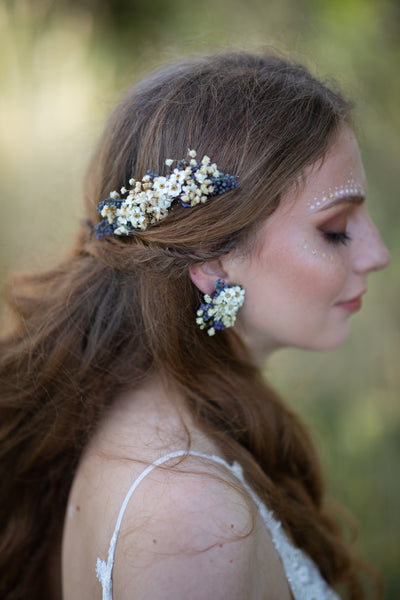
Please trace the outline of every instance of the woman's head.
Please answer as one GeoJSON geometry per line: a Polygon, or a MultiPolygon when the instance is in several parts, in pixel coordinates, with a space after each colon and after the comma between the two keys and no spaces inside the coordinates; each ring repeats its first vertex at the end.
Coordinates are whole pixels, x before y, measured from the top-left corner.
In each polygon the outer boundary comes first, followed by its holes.
{"type": "MultiPolygon", "coordinates": [[[[226,272],[217,261],[228,252],[253,254],[254,239],[262,237],[285,211],[285,207],[296,194],[311,198],[355,178],[357,194],[363,196],[364,176],[357,149],[350,131],[351,106],[343,97],[312,77],[306,69],[273,56],[257,56],[245,54],[223,54],[187,61],[164,69],[132,89],[117,108],[110,120],[88,173],[87,197],[92,221],[99,218],[95,213],[97,203],[107,197],[110,190],[124,186],[132,176],[139,180],[148,170],[165,175],[165,160],[184,158],[189,148],[195,148],[200,156],[207,153],[223,172],[238,176],[239,187],[196,208],[172,207],[166,219],[126,238],[115,241],[91,241],[92,251],[109,264],[123,264],[129,270],[157,273],[158,286],[165,286],[165,279],[178,278],[180,289],[188,286],[190,273],[192,280],[200,291],[210,293],[217,277],[245,286],[249,278],[226,272]],[[335,166],[341,173],[334,176],[331,155],[345,134],[353,140],[345,149],[354,166],[335,166]],[[309,184],[310,172],[326,181],[325,186],[315,181],[309,184]],[[319,170],[315,168],[327,154],[327,159],[319,170]]],[[[293,321],[301,322],[303,308],[301,286],[307,278],[290,278],[290,286],[281,288],[281,281],[265,278],[265,285],[270,284],[269,294],[278,299],[264,306],[276,324],[277,303],[281,308],[290,301],[288,311],[294,318],[285,320],[287,326],[277,339],[271,338],[271,347],[288,344],[309,347],[331,347],[343,339],[343,327],[334,335],[326,334],[323,324],[302,319],[310,335],[296,334],[293,321]]],[[[290,255],[289,261],[299,276],[302,262],[312,256],[314,264],[308,266],[308,288],[315,288],[316,300],[325,277],[332,276],[339,259],[332,260],[337,248],[320,248],[309,230],[298,230],[297,253],[290,255]],[[325,259],[325,263],[317,262],[320,255],[325,259]]],[[[365,289],[365,280],[356,282],[326,286],[324,300],[340,302],[358,296],[365,289]]],[[[282,263],[272,258],[292,230],[286,226],[281,232],[279,243],[269,232],[267,270],[273,272],[274,265],[281,272],[282,263]]],[[[243,312],[262,310],[248,289],[248,307],[243,312]]],[[[193,322],[198,295],[192,293],[193,301],[189,303],[193,322]]],[[[258,282],[249,283],[255,290],[260,287],[259,271],[258,282]]],[[[315,306],[315,298],[310,294],[308,306],[315,306]]],[[[377,262],[384,264],[385,258],[381,255],[377,262]]],[[[306,205],[305,214],[313,217],[306,205]]]]}
{"type": "MultiPolygon", "coordinates": [[[[132,176],[139,180],[150,170],[161,175],[166,173],[165,160],[185,158],[188,148],[194,148],[199,156],[208,155],[223,172],[237,176],[239,184],[237,188],[195,208],[173,207],[163,221],[131,236],[112,240],[90,240],[85,247],[108,265],[151,278],[151,288],[146,284],[147,308],[156,294],[156,286],[161,289],[152,311],[159,313],[168,287],[169,298],[181,295],[187,299],[188,313],[180,317],[181,326],[187,327],[190,319],[194,323],[195,309],[200,297],[189,281],[189,267],[211,262],[234,249],[249,249],[255,232],[276,209],[281,199],[309,165],[325,155],[340,129],[351,122],[351,106],[342,97],[311,76],[305,68],[273,56],[258,56],[246,54],[224,54],[196,59],[165,68],[132,89],[113,113],[90,166],[86,185],[89,216],[92,222],[98,221],[97,204],[108,196],[110,191],[126,185],[132,176]]],[[[157,330],[157,324],[152,320],[152,329],[157,330]]]]}

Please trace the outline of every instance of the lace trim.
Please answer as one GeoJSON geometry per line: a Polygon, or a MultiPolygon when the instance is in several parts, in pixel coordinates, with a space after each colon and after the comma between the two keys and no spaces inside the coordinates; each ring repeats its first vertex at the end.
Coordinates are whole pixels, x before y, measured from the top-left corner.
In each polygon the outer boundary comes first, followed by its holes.
{"type": "Polygon", "coordinates": [[[306,553],[294,546],[283,529],[281,524],[266,507],[257,495],[245,481],[241,466],[235,462],[232,466],[218,456],[202,454],[198,452],[181,450],[167,454],[148,466],[134,482],[130,488],[121,507],[109,547],[107,562],[98,558],[96,566],[96,572],[103,589],[102,600],[112,600],[112,575],[116,546],[123,517],[127,506],[133,493],[144,478],[154,469],[171,459],[187,455],[208,459],[225,467],[240,481],[257,506],[261,516],[270,534],[276,549],[281,559],[288,582],[295,600],[340,600],[338,595],[331,589],[321,575],[316,565],[306,553]]]}

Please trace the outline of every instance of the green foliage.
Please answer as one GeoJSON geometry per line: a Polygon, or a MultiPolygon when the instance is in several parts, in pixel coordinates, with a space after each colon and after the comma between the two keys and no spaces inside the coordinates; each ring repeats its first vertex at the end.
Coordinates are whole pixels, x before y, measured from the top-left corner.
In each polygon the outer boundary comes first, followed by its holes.
{"type": "Polygon", "coordinates": [[[281,391],[310,424],[319,443],[328,481],[328,496],[342,502],[352,511],[360,527],[359,544],[364,555],[383,572],[387,600],[397,600],[400,596],[398,568],[400,561],[400,488],[398,475],[399,445],[400,333],[398,303],[400,288],[400,262],[398,182],[398,158],[400,154],[400,81],[398,74],[400,51],[400,4],[395,0],[230,0],[191,2],[178,0],[9,0],[0,2],[0,169],[2,218],[0,222],[0,277],[18,267],[41,267],[66,251],[81,213],[81,177],[91,149],[105,117],[123,90],[145,71],[183,54],[216,51],[227,46],[261,51],[268,45],[288,52],[323,77],[335,76],[346,93],[356,99],[358,132],[368,178],[370,210],[392,254],[392,265],[383,273],[372,277],[364,311],[354,319],[352,336],[343,348],[329,354],[317,355],[286,351],[272,358],[268,373],[281,391]]]}

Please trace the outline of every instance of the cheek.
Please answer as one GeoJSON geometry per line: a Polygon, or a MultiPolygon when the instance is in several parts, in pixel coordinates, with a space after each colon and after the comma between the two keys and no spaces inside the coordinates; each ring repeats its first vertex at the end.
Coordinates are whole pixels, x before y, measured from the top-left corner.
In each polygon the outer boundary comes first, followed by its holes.
{"type": "Polygon", "coordinates": [[[324,244],[302,241],[277,248],[271,245],[269,250],[265,249],[268,257],[269,271],[274,280],[272,283],[279,294],[282,294],[282,301],[292,300],[302,305],[307,304],[315,306],[319,302],[324,304],[336,299],[342,290],[347,278],[346,261],[341,250],[326,248],[324,244]]]}
{"type": "Polygon", "coordinates": [[[346,247],[340,248],[328,248],[323,244],[304,242],[293,257],[293,266],[296,261],[296,267],[293,270],[293,279],[299,282],[299,287],[304,290],[308,289],[314,294],[315,298],[321,297],[321,299],[332,297],[334,299],[341,291],[347,279],[347,272],[345,255],[347,251],[346,247]]]}

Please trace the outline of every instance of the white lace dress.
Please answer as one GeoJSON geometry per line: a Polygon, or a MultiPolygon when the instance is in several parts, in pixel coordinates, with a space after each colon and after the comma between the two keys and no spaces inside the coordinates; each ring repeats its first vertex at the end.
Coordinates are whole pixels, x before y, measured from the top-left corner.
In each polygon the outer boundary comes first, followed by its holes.
{"type": "Polygon", "coordinates": [[[97,576],[103,588],[103,600],[113,600],[112,583],[112,575],[115,553],[120,527],[126,508],[133,493],[144,478],[153,470],[167,461],[187,454],[210,460],[224,466],[238,479],[257,505],[259,512],[271,536],[282,563],[292,593],[295,600],[340,600],[336,593],[329,587],[321,575],[316,565],[306,553],[294,546],[283,529],[280,522],[276,519],[246,482],[244,478],[241,466],[237,463],[230,465],[221,458],[196,452],[176,451],[160,458],[146,468],[134,482],[128,492],[121,507],[109,547],[107,561],[98,558],[96,568],[97,576]]]}

